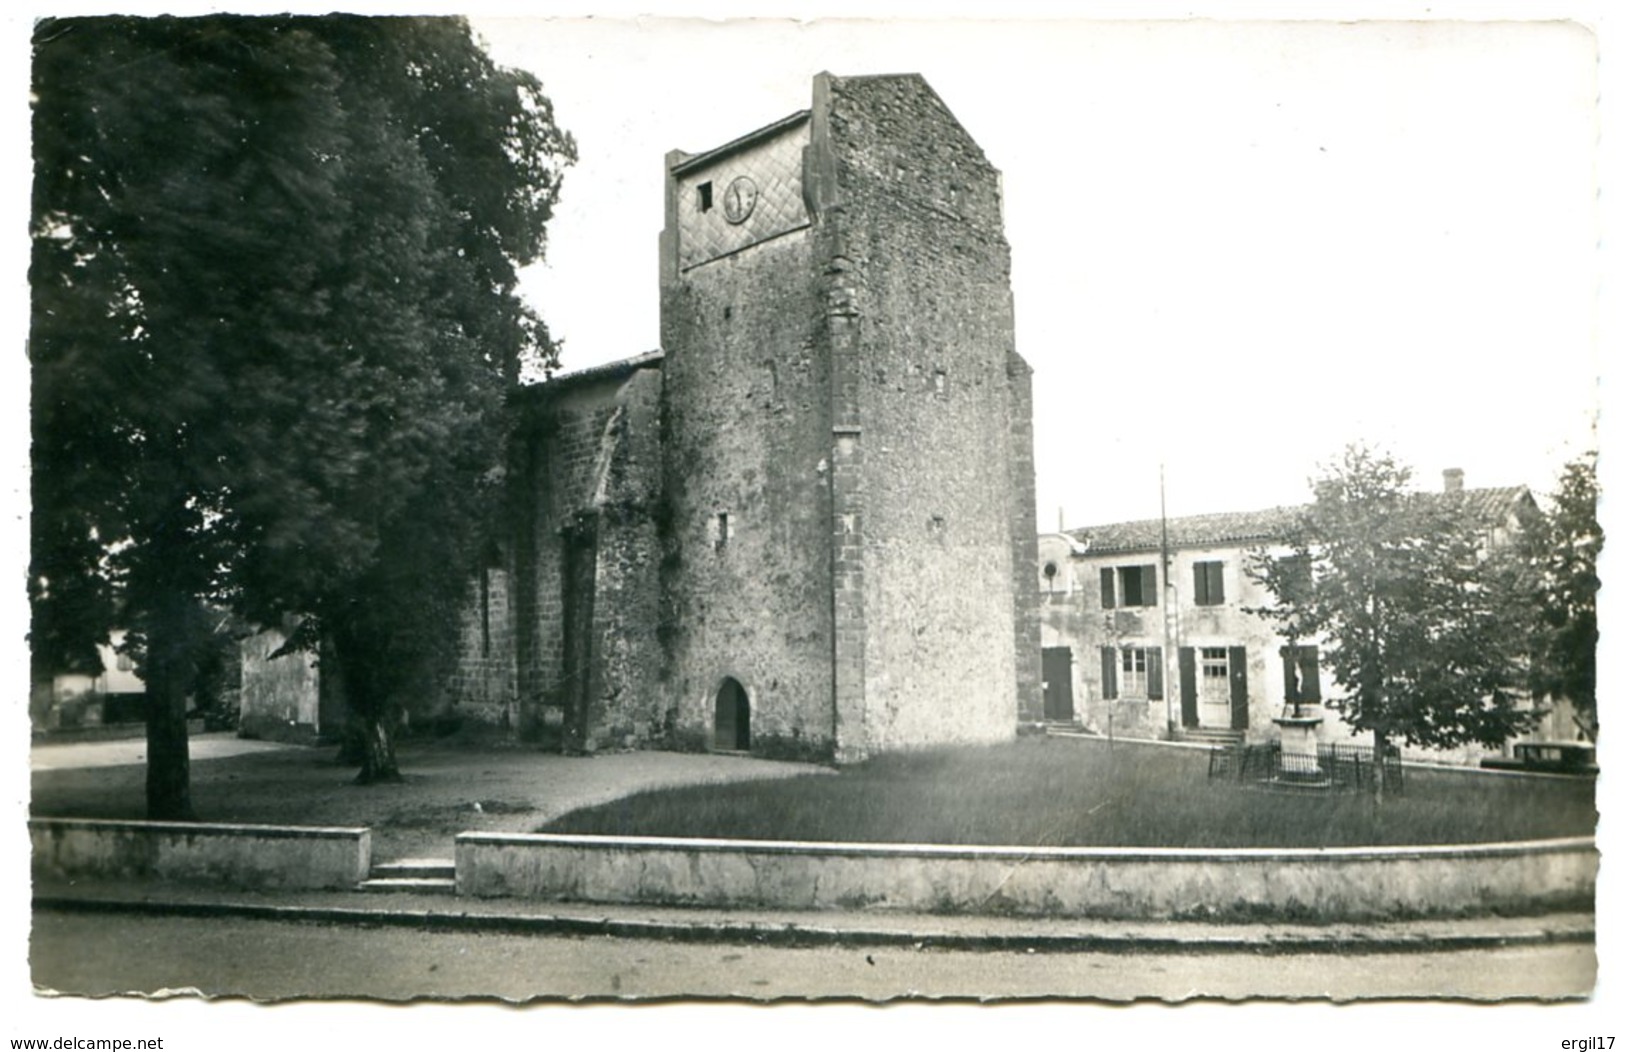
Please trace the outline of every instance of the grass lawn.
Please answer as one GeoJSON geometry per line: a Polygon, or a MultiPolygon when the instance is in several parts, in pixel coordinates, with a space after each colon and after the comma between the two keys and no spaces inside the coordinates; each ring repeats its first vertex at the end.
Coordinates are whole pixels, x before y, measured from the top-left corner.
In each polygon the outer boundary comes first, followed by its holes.
{"type": "Polygon", "coordinates": [[[567,814],[541,827],[541,832],[819,841],[912,842],[1046,846],[1303,847],[1487,842],[1593,834],[1595,780],[1498,776],[1407,768],[1404,795],[1387,797],[1380,811],[1368,794],[1284,794],[1207,778],[1206,752],[1084,739],[1033,738],[991,747],[955,748],[885,756],[841,771],[837,777],[698,786],[646,792],[567,814]]]}

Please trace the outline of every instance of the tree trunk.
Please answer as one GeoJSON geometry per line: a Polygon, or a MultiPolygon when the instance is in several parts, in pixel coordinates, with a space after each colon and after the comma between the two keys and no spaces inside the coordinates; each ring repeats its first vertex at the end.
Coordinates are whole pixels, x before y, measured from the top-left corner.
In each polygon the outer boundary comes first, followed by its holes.
{"type": "Polygon", "coordinates": [[[398,782],[402,780],[396,760],[388,719],[374,712],[356,713],[358,735],[357,739],[361,754],[361,769],[354,781],[359,785],[368,785],[383,782],[398,782]]]}
{"type": "Polygon", "coordinates": [[[186,655],[191,651],[186,636],[187,621],[184,597],[169,597],[159,603],[148,629],[147,662],[144,670],[147,686],[146,725],[147,764],[146,775],[147,818],[156,821],[195,821],[189,786],[189,746],[186,721],[188,687],[191,679],[186,655]]]}
{"type": "Polygon", "coordinates": [[[1384,800],[1385,780],[1385,768],[1384,759],[1388,746],[1388,737],[1385,731],[1375,729],[1373,733],[1374,741],[1374,758],[1372,775],[1373,781],[1374,802],[1377,808],[1381,808],[1384,800]]]}
{"type": "Polygon", "coordinates": [[[328,668],[342,679],[344,696],[349,707],[349,719],[340,756],[340,762],[357,763],[360,768],[354,784],[364,785],[402,781],[395,755],[391,727],[393,711],[388,699],[380,695],[365,675],[366,663],[354,659],[359,646],[341,629],[332,638],[334,657],[328,668]]]}

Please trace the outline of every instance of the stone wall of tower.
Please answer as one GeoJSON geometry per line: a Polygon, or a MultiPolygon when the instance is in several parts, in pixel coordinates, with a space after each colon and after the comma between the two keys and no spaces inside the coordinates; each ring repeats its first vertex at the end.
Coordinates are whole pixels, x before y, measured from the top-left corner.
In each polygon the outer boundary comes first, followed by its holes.
{"type": "Polygon", "coordinates": [[[662,342],[665,349],[665,528],[661,619],[671,720],[696,745],[713,745],[714,699],[726,677],[739,681],[751,698],[752,751],[825,754],[848,761],[893,748],[1009,738],[1021,711],[1039,705],[1036,607],[1026,593],[1036,529],[1032,488],[1030,377],[1013,350],[1013,320],[998,173],[930,88],[917,76],[838,78],[817,78],[812,109],[699,157],[669,156],[666,230],[662,240],[662,342]]]}
{"type": "Polygon", "coordinates": [[[802,159],[808,136],[803,114],[731,148],[694,158],[668,157],[667,220],[661,243],[661,305],[665,479],[659,632],[663,651],[662,688],[675,745],[714,748],[718,693],[728,678],[742,686],[749,703],[749,749],[767,755],[826,757],[832,752],[829,448],[829,374],[808,209],[803,194],[802,159]],[[747,216],[727,195],[741,177],[751,180],[755,197],[747,216]]]}
{"type": "Polygon", "coordinates": [[[1008,362],[1011,453],[1009,464],[1011,475],[1012,600],[1014,605],[1017,712],[1021,722],[1034,722],[1043,719],[1043,697],[1041,623],[1041,595],[1037,579],[1028,569],[1038,561],[1038,533],[1036,507],[1036,484],[1033,438],[1032,370],[1018,353],[1011,351],[1008,362]]]}
{"type": "Polygon", "coordinates": [[[1016,654],[1017,614],[1013,592],[1018,501],[1017,440],[1009,359],[1013,349],[1013,315],[998,173],[924,80],[916,76],[838,78],[822,75],[815,89],[814,140],[830,154],[820,165],[828,221],[822,228],[832,270],[839,270],[855,339],[847,358],[849,375],[856,403],[851,439],[861,468],[860,534],[864,682],[862,732],[845,752],[859,754],[927,744],[990,741],[1015,735],[1019,667],[1038,654],[1016,654]]]}

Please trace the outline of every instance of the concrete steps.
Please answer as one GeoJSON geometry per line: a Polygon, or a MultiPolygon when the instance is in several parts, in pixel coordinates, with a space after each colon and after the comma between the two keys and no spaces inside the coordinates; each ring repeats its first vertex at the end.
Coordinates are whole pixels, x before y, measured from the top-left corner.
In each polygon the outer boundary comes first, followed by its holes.
{"type": "Polygon", "coordinates": [[[1051,720],[1030,724],[1024,732],[1018,728],[1018,733],[1038,734],[1049,735],[1053,734],[1064,735],[1075,735],[1087,733],[1081,720],[1074,719],[1065,721],[1059,720],[1051,720]]]}
{"type": "Polygon", "coordinates": [[[391,862],[378,863],[371,868],[369,878],[358,885],[359,891],[377,893],[400,892],[455,894],[455,866],[453,860],[437,859],[404,859],[391,862]]]}
{"type": "Polygon", "coordinates": [[[1227,746],[1241,743],[1246,735],[1243,731],[1231,729],[1192,727],[1183,727],[1178,730],[1176,738],[1180,741],[1218,746],[1227,746]]]}

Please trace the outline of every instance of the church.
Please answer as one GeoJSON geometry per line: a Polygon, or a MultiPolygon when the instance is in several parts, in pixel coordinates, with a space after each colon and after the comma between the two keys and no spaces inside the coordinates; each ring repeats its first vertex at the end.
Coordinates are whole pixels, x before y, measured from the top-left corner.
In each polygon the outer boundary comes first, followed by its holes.
{"type": "MultiPolygon", "coordinates": [[[[808,108],[704,152],[667,154],[660,255],[660,350],[520,389],[520,425],[509,463],[510,509],[460,628],[460,661],[439,702],[442,713],[576,751],[664,747],[849,763],[891,749],[1004,740],[1042,713],[1030,369],[1013,348],[1013,311],[998,171],[919,75],[843,77],[817,75],[808,108]]],[[[244,730],[256,714],[255,692],[245,667],[244,730]]]]}

